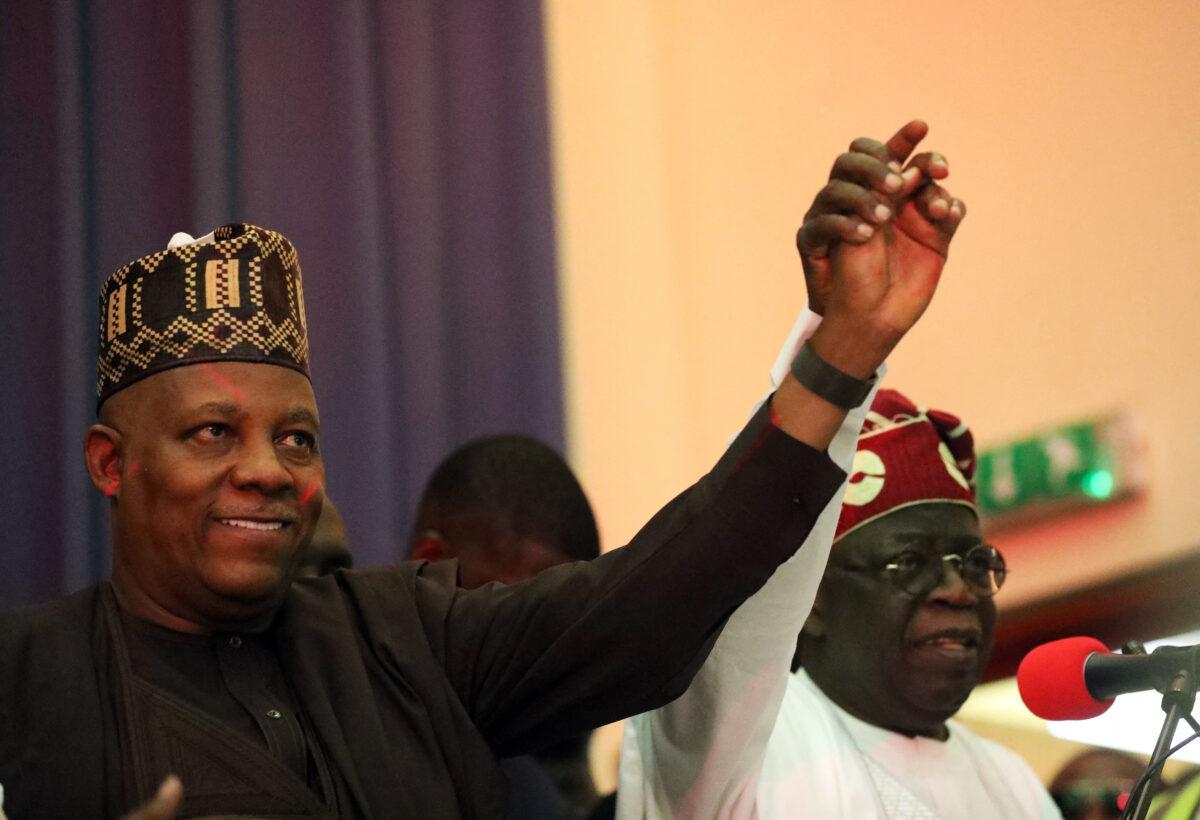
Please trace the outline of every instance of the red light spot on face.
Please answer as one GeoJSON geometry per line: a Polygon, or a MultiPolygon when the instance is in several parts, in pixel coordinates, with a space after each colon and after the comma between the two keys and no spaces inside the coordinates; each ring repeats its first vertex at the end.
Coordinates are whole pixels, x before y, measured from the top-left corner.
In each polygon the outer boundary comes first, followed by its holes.
{"type": "Polygon", "coordinates": [[[1116,801],[1118,810],[1124,812],[1131,796],[1129,792],[1122,792],[1117,797],[1116,801]]]}
{"type": "Polygon", "coordinates": [[[130,478],[134,477],[137,473],[139,469],[140,465],[135,461],[131,462],[128,468],[127,473],[130,478]]]}
{"type": "Polygon", "coordinates": [[[314,481],[308,485],[308,486],[303,492],[299,500],[302,505],[305,505],[309,503],[319,485],[318,482],[314,481]]]}
{"type": "Polygon", "coordinates": [[[223,387],[230,391],[238,402],[244,401],[244,392],[238,387],[228,378],[222,374],[210,363],[200,363],[201,368],[215,381],[223,387]]]}

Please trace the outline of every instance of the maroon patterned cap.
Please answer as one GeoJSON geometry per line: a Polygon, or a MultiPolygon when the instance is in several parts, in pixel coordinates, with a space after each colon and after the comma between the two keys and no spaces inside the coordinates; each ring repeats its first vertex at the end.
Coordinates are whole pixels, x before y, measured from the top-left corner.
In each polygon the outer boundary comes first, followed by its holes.
{"type": "Polygon", "coordinates": [[[949,502],[967,506],[977,513],[973,483],[976,463],[972,435],[966,424],[957,417],[943,411],[920,408],[896,390],[879,390],[861,432],[834,540],[899,508],[926,502],[949,502]]]}

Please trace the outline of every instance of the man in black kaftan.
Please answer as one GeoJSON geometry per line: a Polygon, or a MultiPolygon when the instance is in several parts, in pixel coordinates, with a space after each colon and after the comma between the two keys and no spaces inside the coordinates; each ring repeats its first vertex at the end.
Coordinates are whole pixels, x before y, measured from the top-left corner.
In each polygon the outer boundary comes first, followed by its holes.
{"type": "MultiPolygon", "coordinates": [[[[234,224],[128,264],[106,282],[101,293],[99,420],[88,432],[84,450],[92,482],[112,500],[114,579],[49,604],[0,615],[0,779],[9,818],[171,817],[178,816],[492,818],[503,814],[506,788],[495,757],[524,753],[588,729],[666,703],[684,691],[729,614],[796,550],[845,478],[824,451],[869,376],[930,301],[935,283],[882,282],[870,265],[843,264],[816,285],[829,305],[823,325],[805,345],[808,370],[788,377],[708,475],[661,509],[628,546],[591,561],[556,566],[525,582],[460,590],[454,563],[412,562],[391,568],[294,579],[321,505],[323,484],[317,408],[307,376],[307,343],[299,265],[290,242],[272,230],[234,224]]],[[[830,240],[867,245],[870,234],[850,217],[827,225],[830,240]]]]}

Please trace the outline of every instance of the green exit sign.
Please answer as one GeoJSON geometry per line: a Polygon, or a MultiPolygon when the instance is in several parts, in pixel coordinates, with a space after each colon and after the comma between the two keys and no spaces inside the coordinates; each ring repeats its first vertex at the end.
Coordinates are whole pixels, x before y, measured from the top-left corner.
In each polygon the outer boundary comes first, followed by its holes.
{"type": "Polygon", "coordinates": [[[1144,482],[1144,462],[1140,434],[1128,413],[1113,414],[1068,424],[1010,443],[990,448],[980,453],[976,479],[977,502],[982,515],[994,523],[1023,520],[1050,515],[1082,506],[1111,502],[1139,491],[1144,482]]]}

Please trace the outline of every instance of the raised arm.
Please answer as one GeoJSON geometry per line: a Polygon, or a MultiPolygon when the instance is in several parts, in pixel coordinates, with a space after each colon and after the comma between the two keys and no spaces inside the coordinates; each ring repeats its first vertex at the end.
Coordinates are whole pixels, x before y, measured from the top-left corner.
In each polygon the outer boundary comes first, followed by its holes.
{"type": "MultiPolygon", "coordinates": [[[[826,447],[832,460],[848,474],[859,430],[875,390],[849,413],[841,417],[788,374],[788,366],[806,339],[823,360],[860,379],[870,374],[923,311],[936,287],[951,236],[966,210],[932,181],[946,176],[945,161],[925,153],[902,168],[927,128],[913,121],[885,143],[860,138],[835,162],[829,183],[819,192],[797,236],[812,310],[801,316],[772,371],[776,410],[786,430],[791,412],[840,422],[826,447]]],[[[665,817],[754,817],[757,780],[766,746],[782,699],[797,636],[812,605],[829,552],[840,509],[843,485],[828,502],[796,555],[776,571],[767,584],[732,615],[688,691],[669,705],[628,720],[622,753],[618,814],[620,818],[665,817]]]]}

